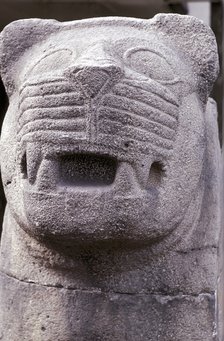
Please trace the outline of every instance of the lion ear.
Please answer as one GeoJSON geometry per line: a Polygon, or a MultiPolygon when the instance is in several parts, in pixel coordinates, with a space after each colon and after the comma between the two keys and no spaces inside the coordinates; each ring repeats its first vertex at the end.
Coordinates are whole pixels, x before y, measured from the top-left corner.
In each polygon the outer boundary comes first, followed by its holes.
{"type": "Polygon", "coordinates": [[[2,79],[8,95],[12,94],[14,87],[14,82],[17,72],[17,63],[22,55],[31,47],[44,39],[47,35],[52,33],[56,31],[59,23],[55,20],[31,19],[21,20],[15,21],[6,26],[0,34],[0,74],[2,79]]]}
{"type": "Polygon", "coordinates": [[[192,16],[175,14],[158,14],[151,20],[150,24],[156,31],[161,33],[164,37],[169,39],[171,44],[177,48],[184,58],[189,60],[198,79],[199,91],[209,94],[219,72],[219,65],[216,40],[214,34],[211,29],[200,20],[192,16]]]}

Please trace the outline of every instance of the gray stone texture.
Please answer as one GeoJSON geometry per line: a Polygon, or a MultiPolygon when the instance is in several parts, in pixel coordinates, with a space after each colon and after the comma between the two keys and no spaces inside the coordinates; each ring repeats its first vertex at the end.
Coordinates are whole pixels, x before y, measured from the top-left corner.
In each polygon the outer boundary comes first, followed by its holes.
{"type": "Polygon", "coordinates": [[[210,29],[197,19],[189,16],[161,14],[150,20],[127,18],[101,18],[61,23],[53,20],[28,19],[10,23],[0,35],[0,72],[10,103],[2,128],[0,152],[2,177],[7,201],[1,245],[0,316],[0,339],[6,341],[29,340],[88,341],[142,340],[177,341],[220,341],[218,319],[217,290],[222,266],[218,261],[221,212],[221,162],[217,128],[216,105],[209,95],[218,73],[217,49],[214,36],[210,29]]]}

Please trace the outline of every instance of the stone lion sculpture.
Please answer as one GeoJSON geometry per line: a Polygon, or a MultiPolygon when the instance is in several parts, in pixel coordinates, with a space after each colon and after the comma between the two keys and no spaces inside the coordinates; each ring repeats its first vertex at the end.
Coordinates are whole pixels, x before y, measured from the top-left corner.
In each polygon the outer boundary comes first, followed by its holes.
{"type": "Polygon", "coordinates": [[[214,103],[208,97],[218,72],[218,60],[215,39],[209,28],[193,17],[161,14],[150,20],[127,18],[101,18],[62,23],[52,20],[30,19],[13,22],[2,31],[0,43],[0,72],[9,100],[9,106],[3,124],[1,138],[1,171],[7,202],[3,228],[1,252],[1,323],[2,340],[108,340],[211,340],[214,333],[214,291],[217,275],[217,241],[219,233],[219,150],[214,103]]]}

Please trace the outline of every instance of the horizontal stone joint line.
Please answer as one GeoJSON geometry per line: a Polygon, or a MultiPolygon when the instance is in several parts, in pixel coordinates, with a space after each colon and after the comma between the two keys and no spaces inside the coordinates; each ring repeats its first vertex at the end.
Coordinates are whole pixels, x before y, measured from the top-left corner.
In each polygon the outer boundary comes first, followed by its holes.
{"type": "Polygon", "coordinates": [[[32,285],[49,288],[53,288],[77,292],[103,294],[108,294],[136,296],[151,296],[157,298],[161,297],[169,300],[185,298],[197,298],[202,296],[207,297],[211,297],[216,294],[215,293],[214,291],[209,291],[194,293],[188,293],[180,292],[179,294],[175,293],[176,294],[169,293],[159,292],[127,292],[117,291],[96,289],[91,289],[93,290],[73,287],[66,287],[60,284],[54,284],[56,285],[51,284],[35,283],[37,282],[20,279],[10,274],[8,274],[0,270],[0,274],[14,280],[28,285],[32,285]]]}

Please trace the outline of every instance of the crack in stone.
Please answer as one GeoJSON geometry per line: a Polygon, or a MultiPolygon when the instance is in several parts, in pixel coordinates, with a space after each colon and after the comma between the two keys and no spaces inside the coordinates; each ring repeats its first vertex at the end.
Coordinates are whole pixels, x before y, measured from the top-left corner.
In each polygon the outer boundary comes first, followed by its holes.
{"type": "Polygon", "coordinates": [[[213,250],[218,250],[218,246],[214,245],[210,245],[206,246],[197,248],[191,248],[183,250],[177,250],[174,252],[181,254],[185,254],[197,251],[205,251],[210,249],[213,250]]]}
{"type": "Polygon", "coordinates": [[[0,270],[0,274],[16,281],[18,281],[28,285],[32,285],[49,288],[53,288],[60,289],[77,292],[91,293],[104,294],[126,295],[135,296],[151,296],[159,300],[162,298],[164,300],[168,301],[176,299],[189,298],[211,297],[215,295],[214,291],[209,292],[189,293],[184,293],[182,292],[173,294],[169,293],[159,292],[144,292],[146,291],[138,292],[127,292],[108,290],[102,290],[98,288],[92,289],[91,290],[82,288],[68,287],[64,287],[63,285],[59,284],[56,283],[55,285],[51,284],[35,283],[37,282],[20,279],[8,274],[1,271],[0,270]]]}

